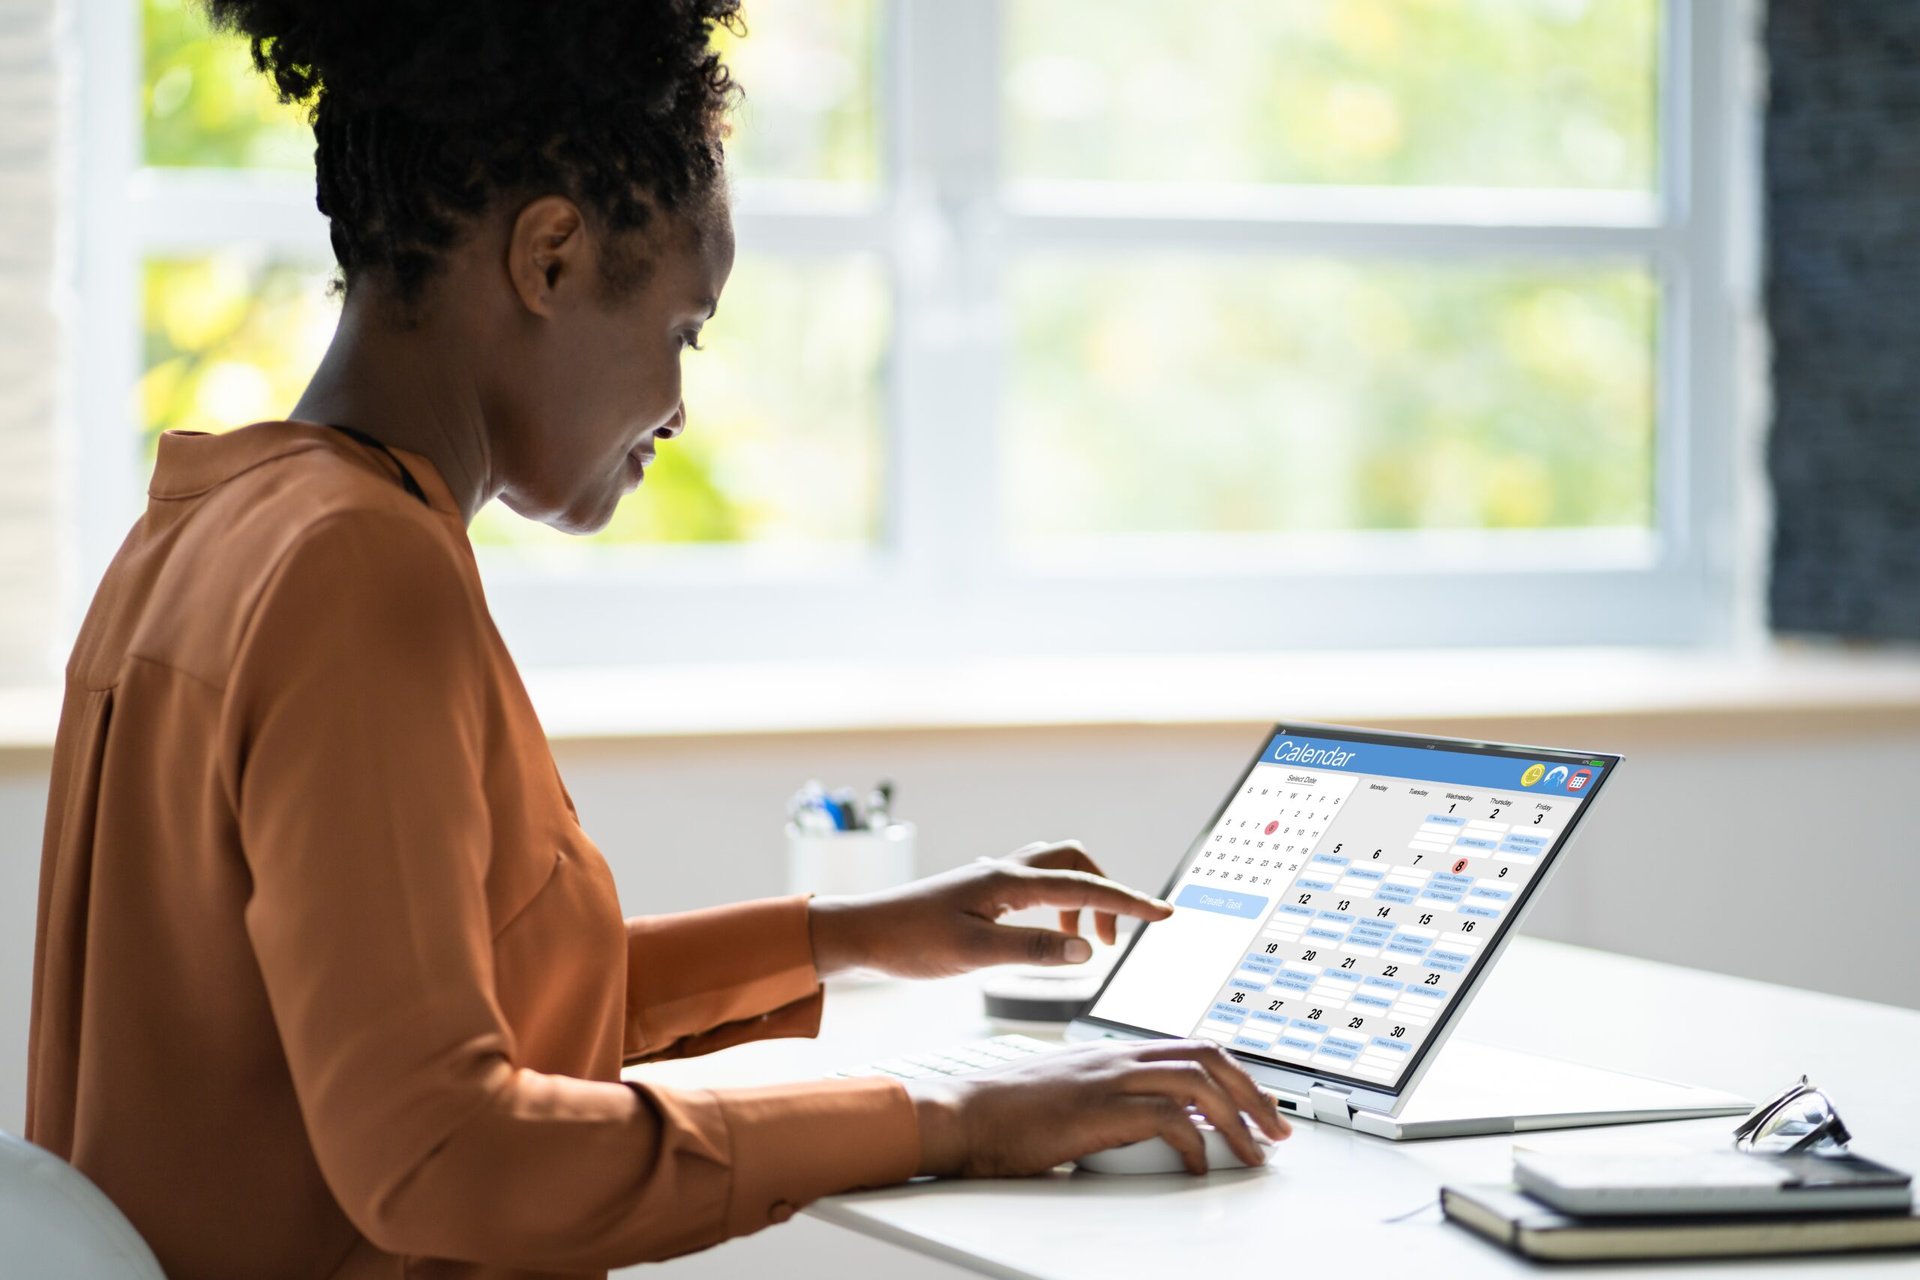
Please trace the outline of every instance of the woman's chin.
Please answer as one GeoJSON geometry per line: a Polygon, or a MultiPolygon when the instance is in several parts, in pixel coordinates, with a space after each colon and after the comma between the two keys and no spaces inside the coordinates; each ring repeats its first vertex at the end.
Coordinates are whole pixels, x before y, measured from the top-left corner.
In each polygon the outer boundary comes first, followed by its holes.
{"type": "Polygon", "coordinates": [[[521,504],[503,494],[501,502],[522,517],[573,536],[588,536],[601,532],[611,521],[620,502],[630,491],[611,491],[606,493],[585,495],[568,504],[521,504]]]}

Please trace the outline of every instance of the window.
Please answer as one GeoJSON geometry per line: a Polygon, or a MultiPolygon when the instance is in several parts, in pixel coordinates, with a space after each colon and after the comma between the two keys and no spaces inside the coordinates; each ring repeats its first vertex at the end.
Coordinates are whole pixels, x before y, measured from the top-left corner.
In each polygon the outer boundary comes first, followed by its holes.
{"type": "MultiPolygon", "coordinates": [[[[500,624],[525,664],[913,654],[1709,640],[1730,626],[1731,589],[1715,531],[1726,519],[1730,324],[1726,255],[1730,18],[1713,6],[1586,0],[1438,6],[1406,0],[1304,0],[1205,18],[1155,0],[748,0],[746,40],[722,39],[746,95],[730,146],[741,257],[704,352],[687,357],[689,427],[602,536],[572,540],[490,508],[472,526],[500,624]]],[[[79,281],[91,361],[80,404],[84,545],[97,573],[134,512],[158,429],[219,429],[286,411],[332,330],[325,227],[312,209],[310,139],[296,112],[273,101],[235,38],[208,39],[195,0],[129,0],[80,13],[86,139],[79,281]]]]}

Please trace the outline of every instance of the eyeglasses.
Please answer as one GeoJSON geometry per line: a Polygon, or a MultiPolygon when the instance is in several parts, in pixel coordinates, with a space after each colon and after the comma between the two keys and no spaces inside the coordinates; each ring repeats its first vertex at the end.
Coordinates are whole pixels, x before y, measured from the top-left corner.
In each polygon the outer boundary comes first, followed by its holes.
{"type": "Polygon", "coordinates": [[[1802,1075],[1799,1081],[1754,1110],[1734,1130],[1734,1145],[1737,1150],[1766,1154],[1779,1154],[1804,1151],[1843,1151],[1852,1136],[1828,1096],[1802,1075]]]}

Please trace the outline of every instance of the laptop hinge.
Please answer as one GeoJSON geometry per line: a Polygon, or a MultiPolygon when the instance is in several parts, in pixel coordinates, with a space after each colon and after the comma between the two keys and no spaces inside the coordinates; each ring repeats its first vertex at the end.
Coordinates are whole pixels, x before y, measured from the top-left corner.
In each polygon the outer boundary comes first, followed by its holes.
{"type": "Polygon", "coordinates": [[[1318,1121],[1346,1126],[1351,1124],[1352,1108],[1349,1101],[1350,1091],[1344,1088],[1316,1083],[1310,1086],[1308,1093],[1313,1118],[1318,1121]]]}

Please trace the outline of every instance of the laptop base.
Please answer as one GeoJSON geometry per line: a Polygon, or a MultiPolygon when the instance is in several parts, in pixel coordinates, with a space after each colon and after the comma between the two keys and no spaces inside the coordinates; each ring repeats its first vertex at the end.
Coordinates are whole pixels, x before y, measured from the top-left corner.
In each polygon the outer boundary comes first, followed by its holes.
{"type": "Polygon", "coordinates": [[[1749,1101],[1724,1092],[1660,1080],[1484,1044],[1457,1037],[1448,1042],[1397,1116],[1341,1105],[1338,1089],[1317,1085],[1298,1115],[1392,1140],[1413,1140],[1744,1114],[1752,1107],[1749,1101]]]}

